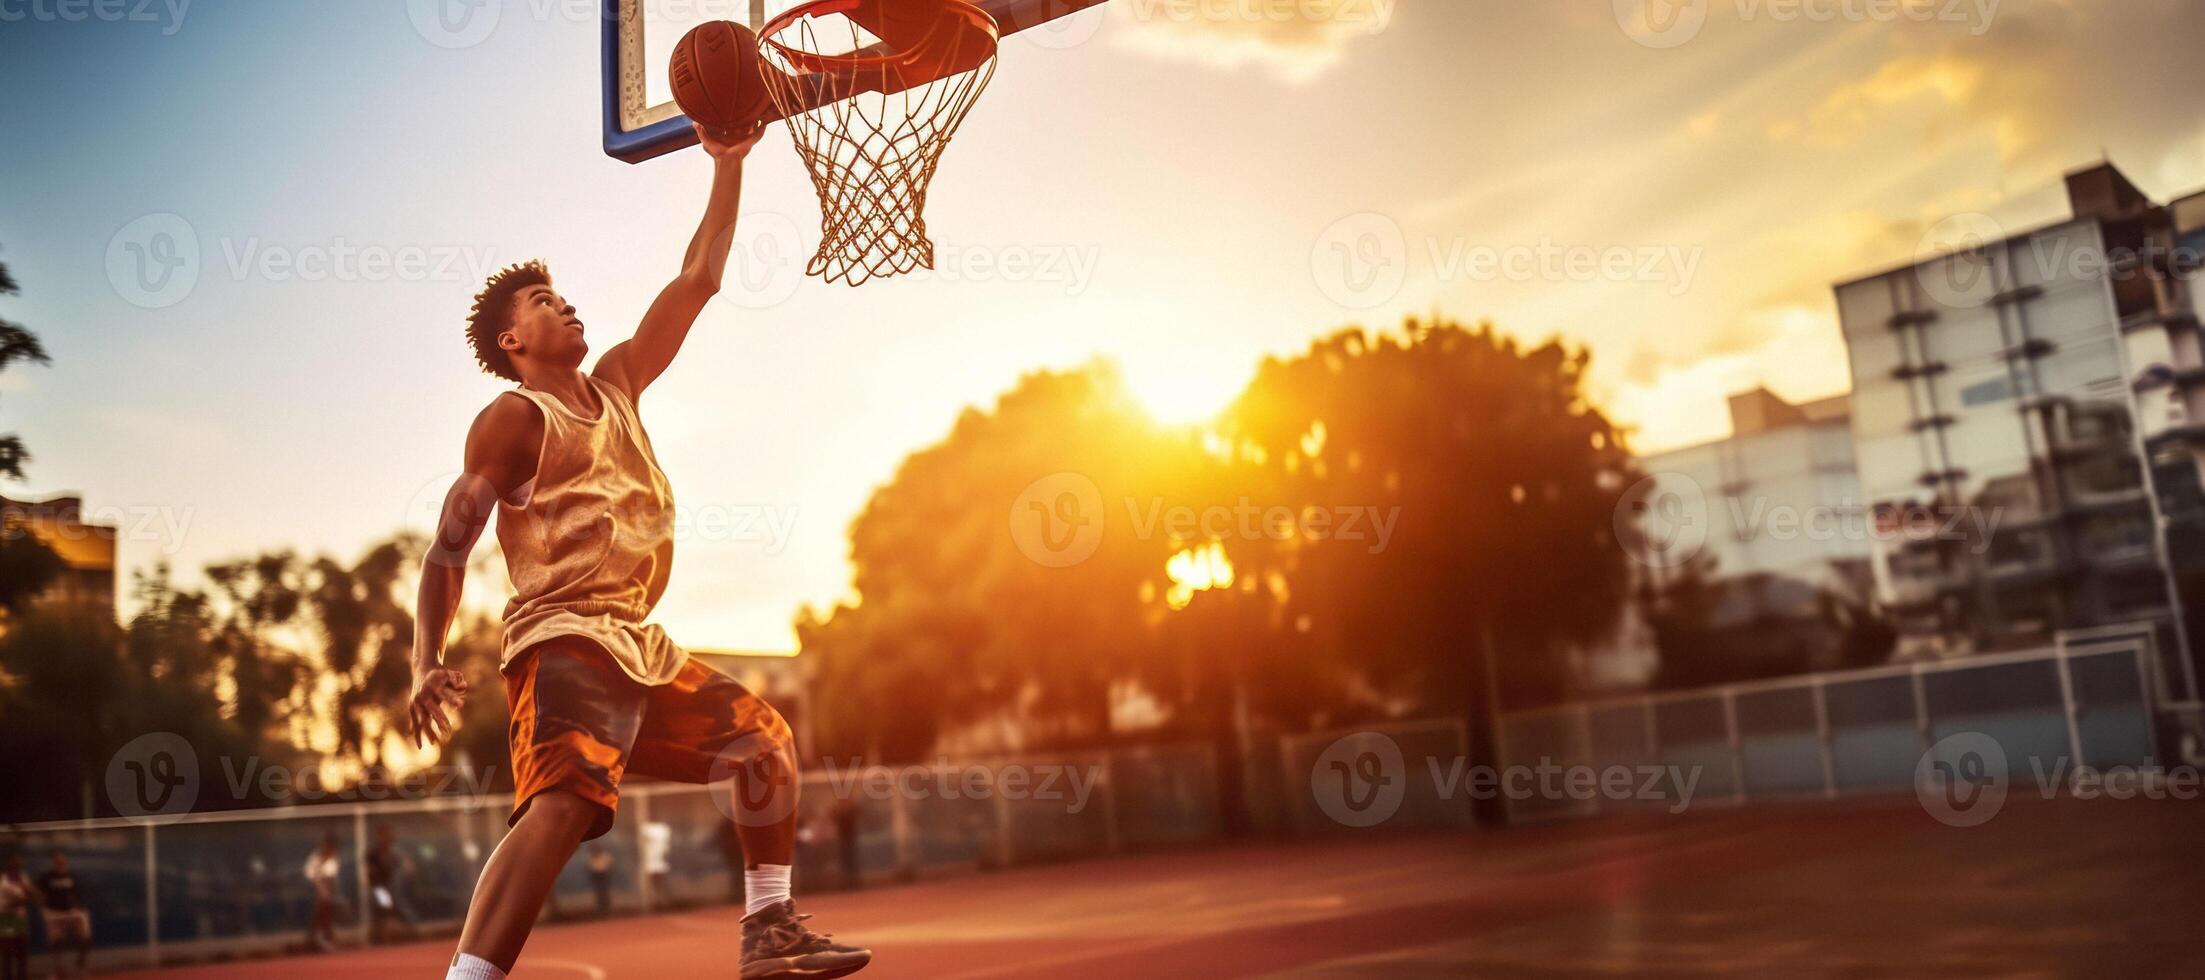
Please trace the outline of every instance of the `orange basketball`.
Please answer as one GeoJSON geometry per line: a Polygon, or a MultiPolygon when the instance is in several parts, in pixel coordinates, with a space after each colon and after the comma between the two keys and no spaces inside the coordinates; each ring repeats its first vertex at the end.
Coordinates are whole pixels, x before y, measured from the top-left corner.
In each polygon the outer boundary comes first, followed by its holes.
{"type": "Polygon", "coordinates": [[[771,96],[763,79],[755,35],[741,24],[723,20],[702,24],[685,35],[675,49],[670,66],[671,87],[677,104],[688,117],[710,129],[738,133],[766,114],[771,105],[771,96]]]}

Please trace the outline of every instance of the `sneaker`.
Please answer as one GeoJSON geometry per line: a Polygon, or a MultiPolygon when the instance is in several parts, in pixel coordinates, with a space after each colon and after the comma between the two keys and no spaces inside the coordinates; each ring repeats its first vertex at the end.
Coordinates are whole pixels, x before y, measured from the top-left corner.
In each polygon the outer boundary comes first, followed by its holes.
{"type": "Polygon", "coordinates": [[[828,934],[814,933],[802,923],[811,917],[795,913],[793,901],[783,901],[744,918],[741,964],[741,980],[764,980],[768,978],[827,980],[845,976],[867,967],[872,956],[869,950],[831,942],[828,934]]]}

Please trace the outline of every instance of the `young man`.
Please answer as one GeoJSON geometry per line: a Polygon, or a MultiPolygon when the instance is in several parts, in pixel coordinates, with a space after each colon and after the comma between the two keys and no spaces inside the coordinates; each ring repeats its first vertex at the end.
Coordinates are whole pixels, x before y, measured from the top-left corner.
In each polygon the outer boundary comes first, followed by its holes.
{"type": "Polygon", "coordinates": [[[19,856],[10,854],[0,866],[0,980],[29,980],[28,957],[29,934],[27,913],[35,890],[25,874],[19,856]]]}
{"type": "Polygon", "coordinates": [[[46,928],[49,952],[53,960],[54,974],[63,977],[84,975],[91,946],[91,925],[80,883],[71,870],[69,859],[63,851],[56,849],[51,852],[49,870],[36,879],[35,886],[46,928]],[[74,950],[73,965],[64,965],[64,950],[74,950]]]}
{"type": "Polygon", "coordinates": [[[309,854],[303,867],[303,873],[313,893],[313,908],[307,940],[308,947],[326,952],[336,950],[335,927],[338,909],[337,889],[341,870],[340,843],[334,834],[326,834],[315,851],[309,854]]]}
{"type": "Polygon", "coordinates": [[[716,170],[706,211],[679,273],[646,312],[632,339],[609,349],[587,375],[580,369],[588,349],[582,323],[539,262],[508,269],[486,283],[470,319],[469,338],[484,370],[519,384],[479,414],[467,439],[463,472],[445,499],[420,590],[410,722],[416,738],[444,739],[469,688],[460,672],[441,662],[445,638],[459,600],[468,555],[492,514],[516,595],[507,608],[501,666],[508,698],[516,804],[510,827],[479,878],[449,978],[499,978],[512,968],[555,880],[577,847],[611,828],[624,771],[700,784],[735,774],[733,807],[747,858],[741,977],[837,978],[866,966],[870,952],[831,942],[804,926],[788,896],[794,842],[796,777],[791,731],[776,711],[735,682],[695,662],[646,618],[666,587],[673,546],[671,492],[636,413],[639,397],[670,364],[702,309],[719,288],[738,212],[743,161],[760,134],[756,129],[727,141],[698,129],[716,170]]]}

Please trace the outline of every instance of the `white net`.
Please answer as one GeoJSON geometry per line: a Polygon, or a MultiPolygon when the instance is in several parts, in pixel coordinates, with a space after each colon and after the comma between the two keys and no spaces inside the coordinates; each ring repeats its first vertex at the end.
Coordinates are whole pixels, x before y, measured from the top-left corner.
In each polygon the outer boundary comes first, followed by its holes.
{"type": "Polygon", "coordinates": [[[800,14],[769,28],[760,45],[769,87],[813,180],[822,208],[822,240],[806,270],[811,275],[854,285],[934,266],[934,251],[924,216],[927,191],[945,149],[993,75],[996,50],[993,21],[960,0],[942,0],[940,13],[901,45],[883,41],[843,13],[800,14]]]}

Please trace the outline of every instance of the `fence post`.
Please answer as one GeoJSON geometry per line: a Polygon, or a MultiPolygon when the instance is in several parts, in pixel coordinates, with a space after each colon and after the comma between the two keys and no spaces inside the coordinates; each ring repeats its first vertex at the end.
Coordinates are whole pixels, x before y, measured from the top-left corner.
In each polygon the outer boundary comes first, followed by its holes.
{"type": "Polygon", "coordinates": [[[1812,686],[1812,692],[1825,786],[1825,799],[1836,799],[1837,787],[1835,780],[1833,734],[1830,726],[1826,700],[1826,685],[1823,677],[1817,676],[1812,686]]]}
{"type": "Polygon", "coordinates": [[[1926,693],[1924,676],[1921,664],[1917,663],[1910,668],[1911,683],[1915,709],[1915,717],[1918,736],[1918,749],[1926,754],[1935,742],[1931,737],[1933,733],[1926,701],[1926,693]]]}
{"type": "Polygon", "coordinates": [[[151,965],[160,966],[158,879],[158,862],[155,825],[149,821],[143,827],[145,871],[144,894],[147,916],[147,955],[151,965]]]}
{"type": "Polygon", "coordinates": [[[1013,815],[1007,796],[998,790],[992,794],[992,809],[996,819],[996,859],[999,868],[1007,868],[1011,866],[1014,855],[1012,844],[1012,832],[1013,815]]]}
{"type": "Polygon", "coordinates": [[[908,793],[906,781],[898,779],[894,784],[897,790],[891,794],[891,827],[893,848],[898,875],[907,879],[915,875],[917,868],[916,852],[912,839],[907,797],[908,793]]]}
{"type": "Polygon", "coordinates": [[[352,809],[355,848],[356,908],[358,912],[358,926],[363,946],[367,945],[370,938],[370,927],[374,914],[367,864],[368,851],[366,809],[364,804],[354,803],[352,809]]]}
{"type": "MultiPolygon", "coordinates": [[[[1590,722],[1590,705],[1581,703],[1575,706],[1576,732],[1579,738],[1579,758],[1588,769],[1594,769],[1595,787],[1601,785],[1597,765],[1590,722]]],[[[1601,793],[1597,788],[1588,802],[1590,814],[1597,815],[1603,810],[1601,793]]]]}
{"type": "Polygon", "coordinates": [[[1115,854],[1121,850],[1121,830],[1119,824],[1121,814],[1117,799],[1115,767],[1116,753],[1106,749],[1103,755],[1102,772],[1099,789],[1103,797],[1106,810],[1106,853],[1115,854]]]}
{"type": "MultiPolygon", "coordinates": [[[[648,866],[646,830],[651,822],[650,807],[650,793],[632,792],[636,832],[636,879],[638,887],[641,913],[648,914],[653,910],[654,899],[648,866]]],[[[556,881],[552,887],[556,891],[556,881]]]]}
{"type": "Polygon", "coordinates": [[[2085,762],[2081,747],[2077,704],[2070,670],[2070,664],[2067,647],[2063,642],[2056,649],[2054,658],[2063,700],[2063,711],[2069,740],[2071,767],[2081,767],[2085,762]]]}
{"type": "Polygon", "coordinates": [[[1747,797],[1742,751],[1742,740],[1739,728],[1735,703],[1735,692],[1726,686],[1720,691],[1726,724],[1726,733],[1729,745],[1734,782],[1734,802],[1743,803],[1747,797]]]}

